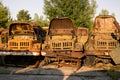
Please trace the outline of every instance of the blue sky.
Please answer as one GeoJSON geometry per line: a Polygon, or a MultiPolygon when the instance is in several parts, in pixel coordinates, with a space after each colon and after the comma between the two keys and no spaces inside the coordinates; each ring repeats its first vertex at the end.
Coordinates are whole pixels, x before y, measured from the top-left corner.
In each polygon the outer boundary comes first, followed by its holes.
{"type": "Polygon", "coordinates": [[[120,0],[96,0],[98,5],[97,12],[96,10],[96,15],[98,15],[101,11],[103,9],[107,9],[111,15],[112,12],[113,13],[115,13],[115,16],[118,22],[120,23],[120,6],[119,8],[120,4],[120,0]]]}
{"type": "Polygon", "coordinates": [[[44,0],[2,0],[3,4],[9,8],[11,14],[14,19],[16,18],[16,16],[20,10],[25,9],[23,10],[28,10],[30,15],[31,15],[32,19],[33,18],[35,13],[36,13],[41,16],[42,14],[43,16],[43,12],[44,0]]]}
{"type": "MultiPolygon", "coordinates": [[[[10,11],[13,18],[16,18],[16,14],[19,13],[17,12],[23,9],[28,10],[30,15],[31,15],[32,19],[34,15],[36,12],[39,16],[43,15],[43,12],[44,0],[2,0],[3,4],[8,7],[10,11]]],[[[101,11],[103,9],[107,9],[111,15],[112,12],[113,14],[114,12],[116,16],[115,16],[118,22],[120,23],[120,10],[119,6],[120,4],[120,0],[96,0],[96,1],[98,5],[97,12],[96,10],[96,15],[98,15],[101,11]]]]}

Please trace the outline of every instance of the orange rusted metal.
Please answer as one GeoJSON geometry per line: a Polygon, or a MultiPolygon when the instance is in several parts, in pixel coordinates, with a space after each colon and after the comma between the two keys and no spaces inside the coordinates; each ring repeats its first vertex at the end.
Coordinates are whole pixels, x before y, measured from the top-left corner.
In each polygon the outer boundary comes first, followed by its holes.
{"type": "Polygon", "coordinates": [[[118,29],[115,23],[113,22],[117,22],[115,18],[113,16],[107,15],[103,15],[105,16],[98,16],[95,18],[94,25],[92,31],[91,36],[89,36],[87,43],[85,45],[85,54],[88,56],[92,56],[90,55],[94,56],[98,56],[96,57],[102,56],[107,59],[108,57],[111,58],[109,54],[111,50],[115,49],[119,44],[117,38],[114,36],[116,36],[116,32],[118,32],[118,29]]]}
{"type": "Polygon", "coordinates": [[[88,37],[88,29],[83,27],[79,27],[75,29],[76,41],[74,51],[84,51],[83,48],[84,50],[84,45],[87,41],[88,37]]]}
{"type": "MultiPolygon", "coordinates": [[[[43,56],[47,57],[44,59],[48,61],[45,62],[49,62],[49,60],[53,60],[51,59],[55,58],[53,59],[58,61],[58,65],[63,64],[60,62],[64,60],[65,62],[64,66],[67,62],[74,62],[80,66],[81,62],[80,62],[82,57],[85,55],[82,53],[81,44],[84,44],[84,42],[79,43],[81,42],[79,41],[80,39],[77,41],[77,38],[75,33],[75,29],[71,20],[72,19],[66,18],[55,18],[53,19],[52,19],[49,26],[48,33],[46,37],[46,40],[44,46],[42,50],[43,56]],[[76,47],[75,45],[76,43],[76,47]]],[[[78,36],[82,36],[78,34],[77,36],[80,37],[78,36]]],[[[86,32],[87,30],[85,29],[84,31],[86,32]]]]}
{"type": "MultiPolygon", "coordinates": [[[[45,34],[45,30],[42,29],[39,25],[35,25],[27,22],[13,22],[9,25],[8,32],[8,36],[7,34],[8,39],[6,43],[7,44],[7,48],[3,51],[4,50],[0,51],[0,55],[21,55],[25,56],[23,55],[32,56],[30,55],[35,56],[39,56],[41,55],[41,51],[42,43],[44,40],[43,41],[43,36],[45,36],[46,32],[45,34]]],[[[4,32],[3,34],[5,34],[4,32]]]]}

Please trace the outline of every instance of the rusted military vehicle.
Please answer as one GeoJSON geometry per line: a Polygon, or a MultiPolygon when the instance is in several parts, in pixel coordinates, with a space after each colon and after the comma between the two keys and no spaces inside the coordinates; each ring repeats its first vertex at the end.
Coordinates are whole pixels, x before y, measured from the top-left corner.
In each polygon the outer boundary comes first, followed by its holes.
{"type": "Polygon", "coordinates": [[[116,32],[118,32],[118,29],[116,24],[114,23],[117,22],[115,18],[113,16],[107,15],[103,15],[105,16],[98,16],[95,18],[94,25],[92,31],[92,32],[89,37],[88,40],[85,45],[85,53],[86,57],[85,62],[86,65],[93,65],[99,62],[106,63],[110,63],[114,60],[111,57],[110,52],[118,46],[119,46],[119,43],[117,39],[117,35],[116,32]]]}
{"type": "MultiPolygon", "coordinates": [[[[36,63],[39,64],[39,59],[41,55],[41,53],[42,43],[44,42],[44,38],[46,34],[46,31],[42,29],[39,25],[33,23],[23,22],[13,22],[9,25],[8,29],[7,36],[3,36],[6,35],[5,32],[6,31],[2,31],[5,33],[1,33],[1,37],[3,47],[4,46],[6,46],[6,48],[0,50],[0,56],[8,56],[8,57],[10,56],[9,60],[10,59],[8,62],[8,58],[7,61],[8,63],[11,59],[14,60],[12,59],[16,60],[13,58],[19,58],[20,56],[20,59],[29,60],[29,57],[32,61],[32,59],[37,60],[36,63]],[[6,43],[6,45],[4,44],[3,43],[6,43]],[[21,57],[22,55],[22,59],[21,57]],[[23,57],[24,55],[24,59],[23,57]],[[5,38],[6,37],[8,38],[5,38]]],[[[3,59],[2,62],[5,62],[3,59]]]]}
{"type": "Polygon", "coordinates": [[[14,22],[16,23],[11,23],[9,27],[9,31],[8,44],[8,50],[17,51],[25,51],[29,52],[30,51],[31,53],[22,54],[16,53],[16,55],[31,55],[36,56],[40,55],[41,43],[40,44],[41,39],[40,41],[41,34],[40,36],[41,28],[40,30],[38,26],[31,25],[30,23],[20,22],[14,22]]]}
{"type": "Polygon", "coordinates": [[[78,69],[80,67],[81,59],[84,56],[81,50],[81,53],[79,49],[78,50],[79,45],[78,47],[79,44],[77,44],[76,43],[77,40],[75,39],[77,39],[75,33],[75,29],[74,29],[72,21],[68,18],[55,18],[53,19],[52,19],[49,26],[48,33],[46,37],[46,40],[44,46],[42,50],[42,55],[45,56],[45,62],[48,63],[53,61],[57,61],[58,63],[58,67],[63,66],[61,65],[66,65],[66,62],[69,66],[71,64],[73,66],[77,66],[78,69]],[[76,44],[76,46],[74,45],[76,44]]]}

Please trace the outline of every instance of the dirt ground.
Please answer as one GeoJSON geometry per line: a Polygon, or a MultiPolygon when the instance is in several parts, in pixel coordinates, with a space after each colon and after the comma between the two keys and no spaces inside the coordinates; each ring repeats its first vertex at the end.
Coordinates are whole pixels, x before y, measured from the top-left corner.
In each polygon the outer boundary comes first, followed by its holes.
{"type": "Polygon", "coordinates": [[[110,64],[105,65],[101,64],[97,64],[97,65],[93,67],[83,66],[78,70],[76,72],[76,69],[72,67],[68,67],[64,66],[59,68],[56,68],[56,65],[49,65],[37,68],[34,69],[29,67],[25,68],[8,67],[0,67],[0,80],[120,80],[120,74],[119,70],[115,70],[114,68],[116,68],[110,64]]]}

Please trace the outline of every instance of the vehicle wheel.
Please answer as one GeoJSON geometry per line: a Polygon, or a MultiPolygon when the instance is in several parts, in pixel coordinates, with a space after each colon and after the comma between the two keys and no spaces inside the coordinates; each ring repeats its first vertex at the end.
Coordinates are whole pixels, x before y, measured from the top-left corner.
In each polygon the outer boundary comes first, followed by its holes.
{"type": "Polygon", "coordinates": [[[82,60],[78,59],[77,64],[77,71],[81,66],[81,61],[82,60]]]}
{"type": "Polygon", "coordinates": [[[87,66],[93,66],[95,63],[95,58],[96,60],[95,56],[87,56],[84,61],[84,65],[87,66]]]}
{"type": "Polygon", "coordinates": [[[5,56],[0,56],[0,63],[1,65],[5,65],[5,56]]]}
{"type": "Polygon", "coordinates": [[[45,62],[45,64],[49,64],[50,62],[50,58],[46,56],[44,60],[45,62]]]}
{"type": "Polygon", "coordinates": [[[39,65],[39,67],[43,67],[42,66],[46,65],[46,61],[44,60],[42,60],[39,65]]]}

